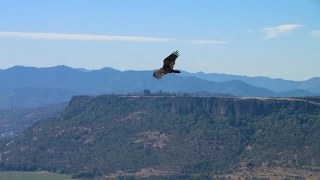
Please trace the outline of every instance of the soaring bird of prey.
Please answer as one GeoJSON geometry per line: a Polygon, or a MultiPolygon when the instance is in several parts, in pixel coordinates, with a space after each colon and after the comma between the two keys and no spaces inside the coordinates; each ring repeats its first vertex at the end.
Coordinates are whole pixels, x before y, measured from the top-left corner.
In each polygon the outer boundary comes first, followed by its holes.
{"type": "Polygon", "coordinates": [[[175,62],[178,56],[179,56],[179,52],[178,50],[172,53],[167,57],[163,60],[163,67],[158,70],[157,70],[153,73],[153,77],[158,78],[156,79],[160,79],[165,75],[169,73],[182,73],[178,70],[174,70],[173,68],[175,64],[175,62]]]}

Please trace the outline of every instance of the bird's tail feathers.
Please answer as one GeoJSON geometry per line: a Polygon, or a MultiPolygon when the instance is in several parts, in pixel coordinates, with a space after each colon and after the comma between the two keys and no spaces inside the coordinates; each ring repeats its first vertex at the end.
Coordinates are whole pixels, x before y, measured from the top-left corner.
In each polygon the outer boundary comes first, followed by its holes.
{"type": "Polygon", "coordinates": [[[177,50],[171,53],[174,55],[179,56],[179,51],[177,50]]]}

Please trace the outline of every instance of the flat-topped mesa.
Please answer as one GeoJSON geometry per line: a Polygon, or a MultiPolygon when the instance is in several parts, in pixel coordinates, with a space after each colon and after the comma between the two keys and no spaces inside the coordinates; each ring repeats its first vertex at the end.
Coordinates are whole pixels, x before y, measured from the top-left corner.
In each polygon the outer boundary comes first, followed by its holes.
{"type": "Polygon", "coordinates": [[[68,173],[91,172],[99,176],[110,176],[118,172],[139,174],[143,169],[153,169],[159,172],[184,173],[192,175],[202,173],[220,174],[251,168],[264,168],[268,167],[281,168],[291,168],[320,171],[320,141],[318,141],[320,134],[320,107],[319,102],[304,98],[264,98],[165,96],[134,96],[102,95],[100,96],[74,96],[65,110],[56,117],[40,120],[4,146],[0,146],[0,160],[1,168],[7,170],[21,170],[21,167],[27,167],[31,170],[37,170],[68,173]]]}
{"type": "Polygon", "coordinates": [[[152,106],[154,104],[158,104],[159,101],[162,101],[162,105],[175,112],[182,113],[191,112],[199,108],[205,111],[215,117],[227,117],[250,116],[255,116],[268,115],[274,112],[280,111],[282,109],[286,109],[292,112],[307,113],[313,114],[319,112],[320,103],[316,101],[320,98],[313,98],[313,99],[301,97],[302,98],[252,98],[230,97],[194,97],[186,96],[188,97],[180,96],[127,96],[105,95],[99,96],[74,96],[70,102],[70,105],[81,103],[90,103],[99,102],[99,104],[115,102],[140,104],[141,108],[144,104],[148,104],[148,106],[152,106]]]}

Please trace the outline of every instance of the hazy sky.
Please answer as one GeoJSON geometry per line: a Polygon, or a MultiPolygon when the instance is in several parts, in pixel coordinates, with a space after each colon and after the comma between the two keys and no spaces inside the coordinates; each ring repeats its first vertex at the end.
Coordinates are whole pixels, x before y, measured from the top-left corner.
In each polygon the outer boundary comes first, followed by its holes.
{"type": "Polygon", "coordinates": [[[42,67],[61,65],[91,69],[99,69],[103,67],[110,67],[121,70],[135,70],[156,69],[162,67],[162,60],[172,52],[176,50],[180,50],[180,56],[177,61],[175,68],[191,72],[222,73],[252,76],[268,76],[274,78],[280,78],[298,80],[303,80],[320,75],[320,0],[192,0],[159,1],[143,0],[51,0],[30,0],[26,1],[16,0],[0,0],[0,69],[5,69],[15,65],[42,67]]]}

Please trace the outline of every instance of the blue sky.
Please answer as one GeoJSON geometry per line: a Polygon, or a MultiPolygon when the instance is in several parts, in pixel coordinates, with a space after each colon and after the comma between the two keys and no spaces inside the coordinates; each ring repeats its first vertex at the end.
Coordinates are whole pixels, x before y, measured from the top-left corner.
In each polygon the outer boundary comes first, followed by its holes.
{"type": "Polygon", "coordinates": [[[121,1],[113,0],[97,0],[93,1],[83,0],[63,0],[47,1],[31,0],[27,1],[9,0],[0,0],[0,68],[5,69],[15,65],[42,67],[61,65],[91,69],[99,69],[103,67],[110,67],[121,70],[135,70],[156,69],[161,67],[163,58],[176,50],[180,50],[180,56],[177,61],[175,68],[191,72],[221,73],[252,76],[266,76],[285,79],[302,80],[320,76],[320,2],[316,0],[206,0],[178,0],[174,1],[126,0],[121,1]]]}

